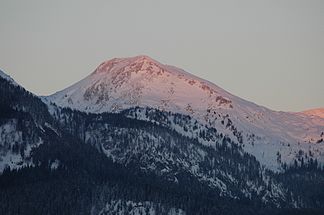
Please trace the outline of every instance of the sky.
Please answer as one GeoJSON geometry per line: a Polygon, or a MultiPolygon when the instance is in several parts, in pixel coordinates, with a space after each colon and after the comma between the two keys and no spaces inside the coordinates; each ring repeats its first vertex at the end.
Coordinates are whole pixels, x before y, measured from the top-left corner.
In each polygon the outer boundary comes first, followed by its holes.
{"type": "Polygon", "coordinates": [[[298,111],[324,106],[324,0],[247,0],[243,1],[191,0],[127,0],[93,0],[89,1],[77,0],[30,0],[26,1],[10,0],[0,0],[0,68],[29,90],[38,95],[48,95],[63,89],[90,74],[101,62],[116,57],[127,57],[139,55],[147,55],[162,63],[176,66],[214,83],[235,95],[275,110],[298,111]]]}

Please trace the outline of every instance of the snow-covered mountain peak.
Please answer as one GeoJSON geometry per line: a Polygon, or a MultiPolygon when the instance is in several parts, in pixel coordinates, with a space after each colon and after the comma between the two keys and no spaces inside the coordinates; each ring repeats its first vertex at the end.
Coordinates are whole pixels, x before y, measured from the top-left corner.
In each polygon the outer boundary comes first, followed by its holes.
{"type": "Polygon", "coordinates": [[[305,114],[280,112],[274,111],[245,100],[231,94],[214,84],[184,71],[176,67],[162,64],[146,56],[138,56],[129,58],[117,58],[101,63],[92,74],[68,88],[49,96],[45,100],[53,102],[62,107],[69,107],[80,111],[97,113],[110,112],[119,112],[130,108],[139,107],[144,108],[148,107],[170,112],[188,115],[206,125],[215,128],[224,135],[229,137],[242,145],[246,151],[256,156],[257,159],[270,168],[275,169],[279,166],[281,161],[292,161],[301,149],[307,153],[310,149],[316,157],[324,163],[324,158],[321,154],[324,149],[324,145],[320,144],[324,130],[324,119],[318,117],[314,118],[305,114]],[[278,153],[282,155],[278,162],[278,153]]]}
{"type": "Polygon", "coordinates": [[[62,106],[68,106],[80,110],[93,112],[120,111],[135,106],[150,107],[177,112],[190,113],[194,111],[205,110],[208,108],[233,108],[232,102],[229,98],[230,94],[215,85],[190,74],[178,68],[162,64],[147,56],[138,56],[129,58],[116,58],[104,62],[97,67],[95,71],[83,80],[68,88],[49,97],[49,99],[62,106]]]}
{"type": "Polygon", "coordinates": [[[159,73],[164,72],[165,69],[163,65],[149,57],[144,55],[139,56],[127,58],[116,58],[106,61],[102,63],[98,66],[93,74],[108,73],[110,72],[115,73],[129,73],[133,72],[137,73],[141,71],[148,71],[152,73],[159,73]]]}

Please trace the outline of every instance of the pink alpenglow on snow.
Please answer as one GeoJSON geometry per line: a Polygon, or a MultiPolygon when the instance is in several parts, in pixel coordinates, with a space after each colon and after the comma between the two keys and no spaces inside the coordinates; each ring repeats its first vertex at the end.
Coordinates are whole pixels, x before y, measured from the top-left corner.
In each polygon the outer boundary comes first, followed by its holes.
{"type": "Polygon", "coordinates": [[[313,109],[301,112],[303,113],[310,116],[315,116],[319,117],[324,118],[324,108],[320,108],[316,109],[313,109]]]}

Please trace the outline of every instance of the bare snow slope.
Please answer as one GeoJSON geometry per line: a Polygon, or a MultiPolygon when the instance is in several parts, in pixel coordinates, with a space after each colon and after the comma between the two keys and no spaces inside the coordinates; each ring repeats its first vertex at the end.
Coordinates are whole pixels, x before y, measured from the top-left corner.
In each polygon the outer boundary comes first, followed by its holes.
{"type": "Polygon", "coordinates": [[[53,102],[60,106],[87,112],[99,113],[106,112],[118,112],[135,106],[156,108],[162,110],[189,115],[205,124],[216,128],[233,139],[243,146],[246,152],[253,154],[259,161],[270,169],[279,170],[282,163],[290,163],[295,160],[301,161],[301,157],[306,159],[315,158],[324,164],[324,142],[320,142],[324,135],[324,118],[310,116],[306,114],[281,112],[274,111],[242,99],[231,94],[214,84],[190,74],[178,68],[162,64],[146,56],[138,56],[130,58],[116,58],[102,63],[92,74],[68,88],[44,98],[44,101],[53,102]]]}
{"type": "Polygon", "coordinates": [[[324,118],[324,108],[320,108],[316,109],[313,109],[301,112],[307,115],[315,117],[319,117],[324,118]]]}

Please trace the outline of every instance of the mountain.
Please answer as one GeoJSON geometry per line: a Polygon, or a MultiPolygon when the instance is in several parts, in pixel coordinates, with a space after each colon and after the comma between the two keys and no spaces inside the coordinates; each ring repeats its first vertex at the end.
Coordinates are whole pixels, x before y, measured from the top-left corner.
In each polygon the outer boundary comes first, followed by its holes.
{"type": "Polygon", "coordinates": [[[44,98],[47,103],[54,103],[61,107],[67,107],[77,110],[91,113],[120,112],[127,109],[137,107],[157,109],[163,111],[188,115],[195,119],[200,123],[216,129],[233,140],[237,144],[242,146],[245,151],[256,157],[261,164],[272,170],[282,170],[282,164],[291,164],[297,159],[300,163],[302,158],[306,161],[310,159],[317,159],[320,163],[324,163],[324,144],[320,144],[323,136],[324,128],[324,118],[316,118],[303,114],[273,111],[245,100],[231,94],[214,84],[190,74],[178,68],[162,64],[146,56],[138,56],[130,58],[117,58],[104,62],[98,66],[92,74],[68,88],[44,98]]]}
{"type": "MultiPolygon", "coordinates": [[[[179,184],[169,181],[167,177],[157,176],[148,171],[142,171],[139,163],[125,166],[117,163],[108,158],[95,144],[88,144],[78,137],[83,134],[72,135],[81,127],[73,128],[81,119],[88,123],[101,116],[91,116],[65,109],[54,107],[49,108],[40,98],[25,90],[4,73],[1,71],[0,82],[0,209],[0,214],[109,214],[113,213],[148,214],[155,212],[165,214],[184,214],[180,206],[192,212],[187,214],[194,214],[200,210],[202,211],[210,210],[208,204],[219,204],[215,201],[225,201],[219,198],[217,190],[205,185],[187,173],[179,173],[178,179],[181,183],[183,178],[190,181],[191,186],[184,182],[179,184]],[[201,198],[201,190],[213,191],[213,195],[201,198]],[[56,120],[52,114],[54,110],[62,113],[58,116],[65,121],[56,120]],[[194,201],[198,203],[199,207],[188,203],[188,196],[194,201]],[[70,121],[67,117],[71,116],[70,121]]],[[[100,123],[109,122],[112,129],[128,132],[130,123],[137,127],[144,123],[143,129],[152,126],[152,124],[131,119],[122,115],[108,114],[105,122],[99,119],[100,123]]],[[[129,137],[121,133],[118,137],[105,135],[115,143],[129,137]]],[[[175,135],[171,133],[168,138],[172,139],[175,135]]],[[[93,128],[95,121],[88,125],[93,128]]],[[[147,143],[153,140],[148,138],[147,143]]],[[[233,204],[242,204],[233,202],[233,204]]]]}
{"type": "MultiPolygon", "coordinates": [[[[0,214],[182,214],[318,214],[322,214],[324,206],[324,172],[314,151],[308,151],[307,155],[299,151],[297,157],[291,158],[292,164],[287,163],[280,153],[276,153],[276,165],[280,167],[280,171],[264,165],[246,146],[245,134],[236,127],[244,128],[243,122],[234,125],[238,120],[233,118],[237,106],[245,101],[232,96],[231,104],[214,100],[219,107],[203,117],[198,112],[169,110],[164,108],[138,104],[113,111],[87,111],[54,103],[53,97],[39,97],[27,91],[2,72],[0,79],[0,214]],[[228,114],[219,122],[218,117],[228,114]]],[[[259,134],[256,129],[250,149],[260,150],[252,145],[263,144],[262,139],[256,138],[259,134]]],[[[288,114],[301,120],[314,119],[303,114],[288,114]]],[[[150,58],[141,56],[129,60],[153,62],[150,58]]],[[[75,95],[82,95],[87,89],[76,88],[75,95]]],[[[274,152],[262,149],[265,157],[271,157],[274,152]]],[[[105,72],[98,81],[109,81],[105,72]]],[[[223,98],[229,100],[231,95],[223,91],[223,98]]],[[[301,142],[295,146],[297,150],[304,149],[301,142]]],[[[314,122],[308,122],[316,127],[317,117],[314,122]]],[[[246,102],[247,105],[259,107],[252,103],[246,102]]],[[[175,97],[180,105],[181,98],[175,97]]],[[[318,142],[307,144],[322,145],[318,142]]],[[[98,74],[96,70],[90,77],[98,74]]],[[[152,82],[156,74],[152,73],[152,82]]]]}

